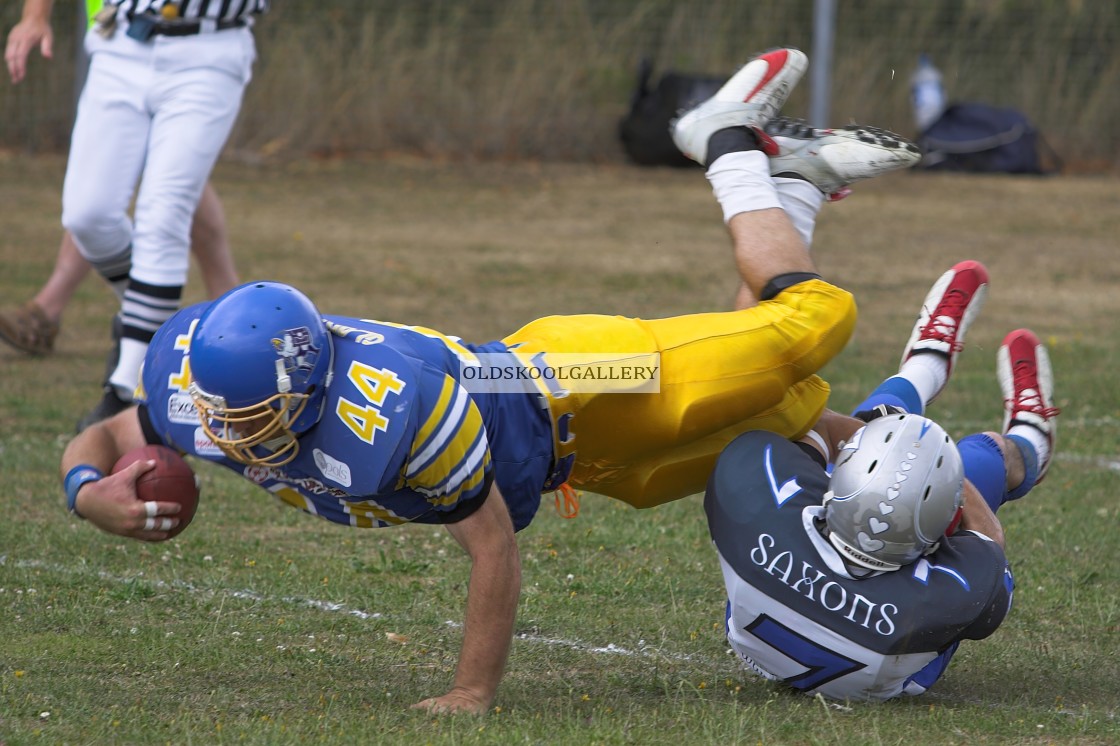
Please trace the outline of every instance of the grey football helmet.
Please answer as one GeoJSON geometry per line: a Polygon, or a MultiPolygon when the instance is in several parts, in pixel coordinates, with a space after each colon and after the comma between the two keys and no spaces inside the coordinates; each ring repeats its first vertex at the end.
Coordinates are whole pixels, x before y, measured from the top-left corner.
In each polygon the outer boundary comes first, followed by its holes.
{"type": "Polygon", "coordinates": [[[918,414],[895,414],[875,419],[856,432],[841,450],[836,459],[824,505],[829,540],[845,559],[862,567],[883,571],[895,570],[934,550],[961,507],[964,474],[962,461],[954,442],[940,426],[918,414]]]}

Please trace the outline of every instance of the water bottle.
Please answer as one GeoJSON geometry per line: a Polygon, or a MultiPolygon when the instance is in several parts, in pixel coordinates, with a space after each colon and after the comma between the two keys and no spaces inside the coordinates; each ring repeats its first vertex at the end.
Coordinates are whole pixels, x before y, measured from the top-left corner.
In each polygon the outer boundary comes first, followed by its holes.
{"type": "Polygon", "coordinates": [[[911,77],[911,99],[916,127],[919,132],[924,132],[939,118],[946,108],[946,98],[940,71],[933,65],[927,54],[921,54],[916,68],[911,77]]]}

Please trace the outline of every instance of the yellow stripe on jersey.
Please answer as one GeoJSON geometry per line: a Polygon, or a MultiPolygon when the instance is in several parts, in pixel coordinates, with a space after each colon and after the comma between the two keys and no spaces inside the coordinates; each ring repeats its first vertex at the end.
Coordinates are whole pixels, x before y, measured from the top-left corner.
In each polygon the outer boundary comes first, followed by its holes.
{"type": "Polygon", "coordinates": [[[421,326],[414,326],[393,322],[381,321],[370,319],[361,319],[363,322],[411,331],[426,337],[439,341],[458,358],[465,365],[478,365],[479,361],[476,355],[465,346],[460,338],[446,335],[436,330],[421,326]]]}
{"type": "Polygon", "coordinates": [[[313,515],[317,515],[318,513],[313,502],[296,490],[288,486],[282,485],[274,485],[268,488],[276,498],[288,505],[313,515]]]}
{"type": "Polygon", "coordinates": [[[443,420],[447,411],[449,404],[459,388],[453,379],[445,377],[441,391],[430,415],[420,428],[414,441],[414,445],[426,443],[443,420]]]}
{"type": "Polygon", "coordinates": [[[465,390],[448,377],[437,406],[414,442],[408,466],[405,471],[405,483],[409,488],[427,496],[433,505],[452,505],[483,483],[490,459],[484,424],[480,412],[465,390]],[[451,388],[451,396],[445,398],[448,383],[451,388]]]}
{"type": "Polygon", "coordinates": [[[402,517],[371,500],[354,501],[340,500],[343,510],[351,516],[351,525],[360,528],[372,528],[378,523],[390,525],[400,525],[408,522],[408,519],[402,517]]]}
{"type": "MultiPolygon", "coordinates": [[[[350,525],[360,528],[372,528],[384,525],[400,525],[410,521],[403,517],[371,500],[350,501],[339,499],[338,502],[344,513],[350,515],[350,525]]],[[[312,515],[320,515],[314,501],[289,486],[278,484],[270,487],[269,491],[278,499],[285,504],[312,515]]]]}
{"type": "Polygon", "coordinates": [[[449,442],[455,438],[470,410],[474,405],[465,390],[453,383],[451,402],[434,411],[425,424],[436,421],[435,431],[424,438],[419,432],[413,443],[408,463],[405,470],[405,476],[409,478],[426,469],[440,454],[449,442]]]}
{"type": "Polygon", "coordinates": [[[415,482],[409,482],[409,486],[416,491],[428,497],[428,502],[435,506],[448,506],[453,505],[465,497],[473,497],[472,493],[484,483],[486,471],[490,463],[490,457],[487,441],[482,437],[462,461],[459,467],[449,474],[437,488],[424,487],[415,482]],[[447,491],[453,485],[457,485],[453,493],[447,491]]]}

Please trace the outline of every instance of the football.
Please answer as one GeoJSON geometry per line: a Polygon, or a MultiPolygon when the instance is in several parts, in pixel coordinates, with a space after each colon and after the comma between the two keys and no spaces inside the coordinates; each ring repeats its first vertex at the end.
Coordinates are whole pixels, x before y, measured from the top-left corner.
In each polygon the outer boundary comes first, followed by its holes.
{"type": "Polygon", "coordinates": [[[150,501],[177,502],[183,507],[178,515],[179,524],[169,531],[169,539],[181,533],[191,522],[198,506],[199,488],[195,473],[186,461],[174,449],[159,445],[147,445],[128,452],[117,461],[113,468],[113,473],[117,473],[136,461],[155,460],[156,466],[138,479],[136,486],[138,499],[145,502],[150,501]]]}

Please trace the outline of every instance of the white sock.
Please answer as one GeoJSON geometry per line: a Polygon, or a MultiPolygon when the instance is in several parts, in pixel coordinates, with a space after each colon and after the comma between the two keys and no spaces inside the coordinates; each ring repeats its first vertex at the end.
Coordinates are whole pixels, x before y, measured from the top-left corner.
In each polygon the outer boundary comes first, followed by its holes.
{"type": "Polygon", "coordinates": [[[948,362],[945,357],[938,353],[931,352],[913,354],[909,359],[904,362],[899,371],[898,376],[904,378],[913,385],[924,403],[928,403],[939,394],[949,379],[948,362]]]}
{"type": "Polygon", "coordinates": [[[128,338],[122,338],[120,342],[120,353],[116,367],[109,378],[109,382],[116,390],[118,396],[124,401],[131,401],[139,379],[139,372],[149,344],[128,338]]]}
{"type": "Polygon", "coordinates": [[[1006,434],[1021,437],[1029,442],[1034,448],[1037,456],[1039,467],[1039,473],[1043,472],[1050,458],[1050,443],[1048,438],[1037,428],[1031,425],[1025,424],[1018,424],[1012,426],[1006,434]]]}
{"type": "Polygon", "coordinates": [[[770,175],[769,160],[765,153],[756,150],[730,153],[719,157],[707,171],[707,177],[712,186],[714,194],[722,209],[725,223],[739,213],[775,208],[784,209],[774,180],[770,175]]]}
{"type": "Polygon", "coordinates": [[[774,182],[781,205],[789,217],[794,227],[800,235],[806,247],[810,247],[818,214],[824,203],[824,196],[817,187],[802,179],[775,177],[774,182]]]}

